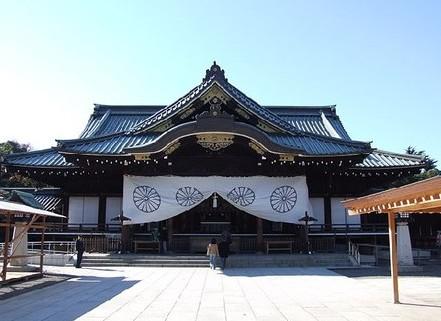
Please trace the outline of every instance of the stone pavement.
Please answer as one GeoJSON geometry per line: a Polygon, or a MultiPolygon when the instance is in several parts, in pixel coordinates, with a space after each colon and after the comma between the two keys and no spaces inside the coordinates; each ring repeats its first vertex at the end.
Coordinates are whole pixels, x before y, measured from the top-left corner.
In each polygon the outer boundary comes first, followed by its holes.
{"type": "Polygon", "coordinates": [[[403,277],[400,281],[403,305],[392,305],[390,279],[385,277],[365,278],[349,278],[324,268],[252,268],[227,270],[223,273],[205,268],[151,268],[129,267],[75,269],[70,267],[46,267],[52,273],[73,274],[77,276],[64,282],[2,301],[0,305],[0,321],[17,320],[25,321],[102,320],[167,320],[171,321],[202,320],[212,321],[223,320],[266,320],[270,321],[287,320],[317,321],[380,321],[409,320],[428,321],[441,319],[441,277],[403,277]]]}
{"type": "MultiPolygon", "coordinates": [[[[54,285],[56,283],[64,281],[68,279],[69,277],[62,275],[49,275],[45,274],[43,278],[38,277],[36,278],[31,278],[25,281],[15,282],[0,286],[0,301],[5,300],[11,297],[48,286],[54,285]]],[[[12,272],[8,272],[8,274],[15,274],[12,272]]],[[[21,273],[14,273],[19,274],[21,273]]]]}

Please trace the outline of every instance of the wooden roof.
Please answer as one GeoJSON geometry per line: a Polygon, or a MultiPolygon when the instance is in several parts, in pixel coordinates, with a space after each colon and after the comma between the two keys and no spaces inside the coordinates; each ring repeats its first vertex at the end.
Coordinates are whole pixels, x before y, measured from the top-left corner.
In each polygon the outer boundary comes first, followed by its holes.
{"type": "Polygon", "coordinates": [[[355,215],[371,213],[396,213],[400,212],[417,213],[441,213],[441,176],[437,176],[425,180],[373,194],[364,197],[348,200],[342,202],[343,206],[348,209],[349,215],[355,215]]]}
{"type": "Polygon", "coordinates": [[[34,214],[42,216],[54,217],[61,218],[65,218],[65,216],[47,211],[40,209],[34,208],[26,205],[13,202],[3,201],[0,200],[0,215],[8,215],[25,214],[29,214],[34,215],[34,214]]]}

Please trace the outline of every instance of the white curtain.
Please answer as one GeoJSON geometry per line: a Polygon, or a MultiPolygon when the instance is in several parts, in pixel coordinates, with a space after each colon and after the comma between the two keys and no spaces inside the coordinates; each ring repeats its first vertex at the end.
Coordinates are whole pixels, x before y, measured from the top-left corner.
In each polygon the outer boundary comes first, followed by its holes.
{"type": "Polygon", "coordinates": [[[131,176],[125,175],[124,179],[123,200],[123,214],[130,219],[124,224],[134,224],[161,221],[177,215],[196,206],[209,197],[216,193],[234,206],[248,213],[267,220],[278,222],[299,223],[298,219],[304,216],[307,210],[309,216],[313,216],[312,209],[309,200],[308,190],[305,176],[289,177],[266,177],[262,176],[244,177],[222,177],[218,176],[200,177],[156,176],[157,177],[131,176]]]}

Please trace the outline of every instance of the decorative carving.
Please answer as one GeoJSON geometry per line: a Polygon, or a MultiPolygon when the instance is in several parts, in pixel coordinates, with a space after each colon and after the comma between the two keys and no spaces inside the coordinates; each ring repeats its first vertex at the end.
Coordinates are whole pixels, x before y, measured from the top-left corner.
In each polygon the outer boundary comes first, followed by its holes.
{"type": "Polygon", "coordinates": [[[250,119],[250,115],[242,109],[240,108],[235,108],[235,112],[244,118],[248,120],[250,119]]]}
{"type": "Polygon", "coordinates": [[[184,119],[191,115],[195,110],[195,109],[196,108],[192,107],[186,110],[180,115],[180,119],[184,119]]]}
{"type": "Polygon", "coordinates": [[[157,191],[153,187],[147,186],[139,186],[134,189],[133,194],[133,200],[136,207],[140,210],[147,213],[154,212],[160,207],[161,203],[161,198],[157,191]]]}
{"type": "Polygon", "coordinates": [[[250,141],[249,144],[250,148],[252,148],[257,154],[262,155],[264,154],[264,150],[258,145],[254,142],[250,141]]]}
{"type": "Polygon", "coordinates": [[[227,147],[233,144],[234,135],[226,134],[204,134],[200,135],[197,135],[197,143],[200,145],[204,148],[209,149],[213,151],[218,151],[227,147]]]}
{"type": "Polygon", "coordinates": [[[177,141],[166,149],[165,152],[166,155],[170,155],[171,154],[181,146],[181,143],[178,141],[177,141]]]}
{"type": "Polygon", "coordinates": [[[271,126],[266,124],[260,120],[259,119],[257,126],[258,127],[264,131],[268,133],[274,133],[278,132],[275,128],[271,126]]]}
{"type": "Polygon", "coordinates": [[[216,84],[213,86],[204,94],[200,98],[203,103],[207,103],[211,101],[215,97],[219,99],[223,103],[225,104],[232,98],[226,94],[223,89],[222,89],[217,85],[216,84]]]}
{"type": "Polygon", "coordinates": [[[141,161],[150,160],[150,154],[144,153],[136,153],[138,154],[133,154],[135,158],[135,160],[141,161]]]}
{"type": "Polygon", "coordinates": [[[294,161],[295,157],[295,155],[291,154],[282,154],[279,156],[279,160],[282,161],[294,161]]]}
{"type": "Polygon", "coordinates": [[[209,111],[205,111],[200,114],[196,117],[197,119],[208,118],[222,118],[230,120],[234,120],[234,116],[222,110],[221,103],[221,101],[216,97],[214,97],[210,102],[210,106],[209,111]]]}
{"type": "Polygon", "coordinates": [[[274,211],[281,213],[285,213],[293,209],[296,203],[297,199],[297,193],[293,186],[281,186],[274,190],[270,198],[270,204],[274,211]]]}
{"type": "Polygon", "coordinates": [[[172,127],[173,127],[173,123],[171,119],[160,124],[156,127],[152,129],[153,131],[158,132],[164,132],[172,127]]]}
{"type": "Polygon", "coordinates": [[[225,73],[223,69],[218,65],[217,66],[216,61],[214,61],[212,66],[208,69],[206,70],[206,74],[202,81],[204,82],[209,80],[213,77],[218,80],[227,82],[228,81],[226,77],[225,79],[225,73]]]}

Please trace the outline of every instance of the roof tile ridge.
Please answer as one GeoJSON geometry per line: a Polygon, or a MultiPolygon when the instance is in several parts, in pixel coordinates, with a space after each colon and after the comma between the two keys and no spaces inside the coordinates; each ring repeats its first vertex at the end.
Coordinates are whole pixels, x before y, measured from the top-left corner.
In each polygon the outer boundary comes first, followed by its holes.
{"type": "Polygon", "coordinates": [[[353,139],[348,140],[345,138],[337,138],[314,133],[308,132],[301,130],[299,130],[302,135],[324,140],[328,141],[332,141],[337,143],[341,143],[353,146],[362,145],[369,146],[370,149],[373,150],[373,147],[371,147],[371,141],[369,142],[355,140],[351,140],[353,139]]]}
{"type": "Polygon", "coordinates": [[[143,120],[143,121],[127,130],[127,132],[132,133],[136,133],[145,129],[146,129],[145,124],[147,124],[149,120],[153,119],[164,112],[164,111],[178,103],[190,95],[197,89],[202,86],[207,86],[207,84],[213,80],[213,77],[209,79],[209,80],[201,82],[201,83],[195,86],[185,94],[171,103],[171,104],[166,105],[156,112],[150,116],[143,120]]]}
{"type": "Polygon", "coordinates": [[[102,129],[102,127],[104,123],[109,117],[111,113],[110,109],[108,109],[100,119],[94,129],[93,129],[89,132],[89,136],[85,138],[87,138],[93,136],[101,127],[102,129]]]}
{"type": "MultiPolygon", "coordinates": [[[[298,131],[299,129],[294,126],[269,109],[269,108],[264,107],[258,103],[256,101],[245,94],[235,86],[226,80],[224,81],[219,82],[219,84],[222,88],[228,92],[229,90],[228,86],[232,86],[231,87],[253,103],[257,106],[277,119],[288,128],[290,128],[294,130],[294,131],[298,131]],[[222,84],[227,86],[227,88],[222,87],[222,84]]],[[[282,128],[280,129],[286,130],[286,128],[282,128]]]]}
{"type": "Polygon", "coordinates": [[[17,157],[21,156],[30,155],[47,152],[54,151],[56,152],[57,151],[57,147],[50,147],[48,148],[47,148],[39,150],[34,150],[26,152],[13,153],[4,155],[2,156],[6,159],[8,158],[17,156],[17,157]]]}
{"type": "Polygon", "coordinates": [[[400,153],[392,152],[384,150],[378,149],[373,150],[379,154],[384,154],[392,156],[396,156],[399,157],[412,159],[417,160],[423,160],[425,157],[424,153],[423,155],[400,153]]]}
{"type": "Polygon", "coordinates": [[[77,143],[104,140],[109,138],[113,138],[113,137],[125,135],[129,136],[131,134],[126,131],[120,131],[118,132],[100,136],[95,136],[91,137],[81,138],[66,140],[61,140],[57,139],[56,141],[59,145],[55,148],[58,148],[64,146],[64,144],[68,144],[68,145],[77,143]]]}

